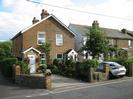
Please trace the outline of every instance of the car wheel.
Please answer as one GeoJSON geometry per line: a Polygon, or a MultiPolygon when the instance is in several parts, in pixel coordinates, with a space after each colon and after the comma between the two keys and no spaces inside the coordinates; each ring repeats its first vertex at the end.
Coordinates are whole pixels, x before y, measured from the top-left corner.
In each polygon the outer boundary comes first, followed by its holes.
{"type": "Polygon", "coordinates": [[[126,75],[121,75],[118,77],[122,77],[121,78],[125,76],[126,75]]]}

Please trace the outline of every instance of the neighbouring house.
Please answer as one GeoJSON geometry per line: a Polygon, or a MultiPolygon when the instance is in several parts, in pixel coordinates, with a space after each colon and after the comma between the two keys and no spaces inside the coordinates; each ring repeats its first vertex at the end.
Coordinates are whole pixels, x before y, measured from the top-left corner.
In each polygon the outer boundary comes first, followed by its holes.
{"type": "MultiPolygon", "coordinates": [[[[122,48],[131,49],[133,46],[133,37],[130,35],[129,34],[126,29],[122,29],[121,31],[116,29],[102,28],[101,28],[102,30],[105,34],[109,42],[109,46],[117,47],[118,49],[122,48]]],[[[69,27],[75,34],[75,50],[78,51],[79,51],[82,46],[85,45],[87,39],[86,34],[88,31],[89,33],[89,29],[91,26],[84,25],[74,24],[70,24],[69,27]]],[[[84,57],[81,57],[85,59],[87,58],[91,58],[89,59],[93,58],[89,55],[86,55],[86,54],[85,50],[82,55],[82,52],[80,55],[84,57]]],[[[98,21],[94,21],[93,24],[96,23],[94,24],[99,25],[98,21]]]]}
{"type": "Polygon", "coordinates": [[[40,21],[34,17],[32,21],[33,24],[23,30],[22,30],[11,39],[13,43],[13,49],[12,47],[13,55],[19,59],[23,60],[27,60],[29,64],[30,64],[31,68],[31,73],[34,73],[38,65],[35,65],[39,63],[39,60],[40,58],[46,60],[45,53],[46,52],[41,52],[41,51],[37,49],[39,45],[43,45],[42,44],[47,42],[50,43],[51,48],[50,52],[50,56],[51,62],[55,59],[62,59],[68,55],[68,57],[73,57],[74,60],[76,60],[77,54],[74,50],[74,40],[75,34],[64,24],[55,16],[53,14],[49,14],[46,10],[43,9],[41,15],[41,19],[40,21]],[[35,66],[31,66],[32,65],[34,65],[35,66]],[[69,53],[66,53],[67,52],[69,53]]]}

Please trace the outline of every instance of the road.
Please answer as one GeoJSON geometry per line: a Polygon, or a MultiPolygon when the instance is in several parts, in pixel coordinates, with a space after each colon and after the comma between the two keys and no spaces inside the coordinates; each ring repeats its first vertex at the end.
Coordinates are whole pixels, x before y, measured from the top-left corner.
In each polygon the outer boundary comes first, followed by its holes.
{"type": "Polygon", "coordinates": [[[68,88],[60,90],[46,91],[44,92],[40,91],[40,93],[30,94],[26,94],[22,96],[18,96],[2,98],[0,99],[133,99],[133,79],[132,77],[130,78],[126,78],[117,80],[102,82],[98,83],[90,84],[83,86],[75,88],[68,88]]]}

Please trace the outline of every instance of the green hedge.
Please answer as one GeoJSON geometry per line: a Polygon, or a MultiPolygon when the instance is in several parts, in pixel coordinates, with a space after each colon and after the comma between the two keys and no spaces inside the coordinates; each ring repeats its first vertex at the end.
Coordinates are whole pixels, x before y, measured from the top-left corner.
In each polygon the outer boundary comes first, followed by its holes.
{"type": "Polygon", "coordinates": [[[24,74],[30,74],[30,69],[28,68],[28,64],[23,61],[18,61],[15,63],[21,67],[21,73],[24,74]]]}
{"type": "Polygon", "coordinates": [[[0,62],[1,69],[4,76],[7,77],[12,77],[12,71],[13,73],[12,68],[13,64],[16,64],[17,60],[16,58],[6,58],[1,61],[0,62]]]}
{"type": "Polygon", "coordinates": [[[82,62],[73,62],[72,60],[68,60],[64,62],[60,60],[55,59],[53,62],[53,65],[49,67],[52,67],[50,68],[52,71],[54,73],[62,75],[69,77],[75,77],[73,78],[77,77],[78,77],[78,78],[82,76],[82,74],[84,74],[90,67],[97,68],[98,64],[98,61],[96,60],[86,60],[82,62]]]}

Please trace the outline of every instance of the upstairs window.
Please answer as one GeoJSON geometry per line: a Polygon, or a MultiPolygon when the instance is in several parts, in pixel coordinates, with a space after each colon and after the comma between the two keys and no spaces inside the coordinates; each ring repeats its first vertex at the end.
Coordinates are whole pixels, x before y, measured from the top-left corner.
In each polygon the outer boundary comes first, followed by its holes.
{"type": "Polygon", "coordinates": [[[38,32],[37,40],[37,44],[40,45],[44,44],[46,40],[45,33],[46,32],[38,32]]]}
{"type": "Polygon", "coordinates": [[[128,47],[131,48],[132,47],[132,43],[131,40],[128,40],[128,47]]]}
{"type": "Polygon", "coordinates": [[[61,34],[56,34],[56,45],[58,46],[62,46],[63,44],[63,35],[61,34]]]}

